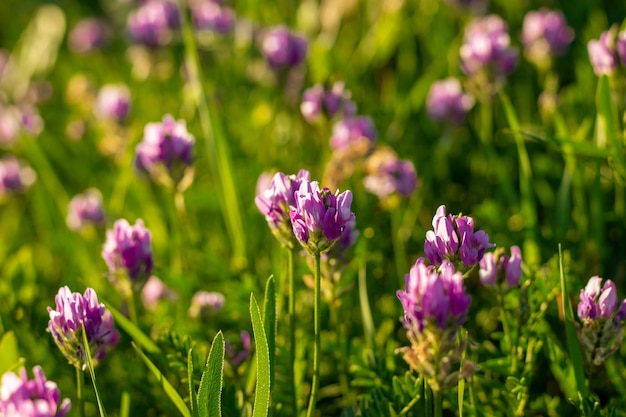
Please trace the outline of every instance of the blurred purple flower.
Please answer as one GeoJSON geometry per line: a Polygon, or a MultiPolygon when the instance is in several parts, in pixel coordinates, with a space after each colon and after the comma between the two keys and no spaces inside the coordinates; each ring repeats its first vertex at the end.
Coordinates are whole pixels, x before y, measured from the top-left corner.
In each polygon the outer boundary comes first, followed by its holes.
{"type": "Polygon", "coordinates": [[[238,365],[251,355],[252,351],[251,338],[248,332],[243,329],[240,334],[241,340],[241,350],[237,352],[228,341],[226,342],[225,349],[227,353],[231,358],[231,363],[234,367],[238,365]]]}
{"type": "Polygon", "coordinates": [[[167,44],[171,40],[172,34],[172,30],[178,28],[180,23],[179,18],[179,10],[176,3],[166,0],[148,0],[142,4],[135,10],[129,14],[127,24],[129,33],[132,41],[146,45],[146,46],[155,47],[167,44]]]}
{"type": "Polygon", "coordinates": [[[126,219],[119,219],[114,224],[114,228],[106,231],[106,240],[103,246],[102,255],[109,269],[110,273],[116,275],[120,273],[127,274],[128,278],[133,282],[137,282],[149,276],[153,267],[153,256],[151,244],[151,234],[144,226],[143,220],[139,219],[136,221],[135,225],[131,226],[126,219]]]}
{"type": "Polygon", "coordinates": [[[26,133],[36,138],[42,131],[44,127],[44,122],[36,108],[34,106],[26,105],[20,108],[20,116],[21,126],[26,133]]]}
{"type": "Polygon", "coordinates": [[[0,106],[0,145],[7,147],[9,147],[17,141],[19,137],[21,128],[20,123],[20,115],[18,110],[12,106],[0,106]]]}
{"type": "Polygon", "coordinates": [[[130,111],[131,105],[131,96],[130,91],[127,86],[122,84],[120,85],[109,84],[102,87],[98,92],[95,111],[97,116],[101,118],[113,120],[119,123],[124,121],[127,117],[130,111]]]}
{"type": "Polygon", "coordinates": [[[465,30],[464,42],[460,49],[461,63],[461,68],[465,74],[471,76],[483,71],[487,71],[497,78],[505,76],[512,72],[516,65],[518,54],[518,50],[510,46],[510,38],[507,24],[497,15],[494,14],[474,19],[465,30]]]}
{"type": "Polygon", "coordinates": [[[218,292],[197,291],[192,298],[190,307],[188,313],[190,317],[197,318],[205,316],[209,314],[216,314],[222,309],[225,299],[224,295],[218,292]]]}
{"type": "Polygon", "coordinates": [[[136,150],[135,166],[138,171],[150,174],[155,180],[170,184],[177,185],[181,183],[193,161],[193,151],[195,139],[187,130],[185,121],[181,120],[176,121],[171,115],[164,115],[162,123],[148,123],[144,129],[144,135],[136,150]]]}
{"type": "Polygon", "coordinates": [[[105,222],[105,214],[102,200],[102,196],[99,190],[91,188],[84,192],[73,197],[68,206],[68,212],[66,222],[69,228],[75,231],[79,230],[88,224],[101,225],[105,222]]]}
{"type": "Polygon", "coordinates": [[[348,117],[341,120],[334,125],[332,131],[332,135],[330,139],[330,145],[333,150],[345,149],[354,143],[364,138],[368,140],[372,143],[376,142],[377,133],[371,118],[367,116],[356,116],[352,117],[348,117]]]}
{"type": "Polygon", "coordinates": [[[275,69],[286,68],[292,68],[297,66],[303,62],[307,55],[308,45],[307,41],[302,37],[295,35],[285,26],[279,26],[269,30],[264,36],[262,42],[261,50],[271,68],[275,69]]]}
{"type": "Polygon", "coordinates": [[[474,221],[470,216],[446,215],[446,208],[443,204],[438,209],[432,221],[433,229],[427,232],[424,247],[425,256],[433,265],[438,265],[447,260],[468,270],[475,265],[479,263],[487,249],[496,245],[489,243],[489,236],[482,230],[474,232],[474,221]]]}
{"type": "Polygon", "coordinates": [[[331,118],[341,113],[346,117],[353,117],[357,106],[350,100],[351,95],[349,91],[345,89],[345,84],[340,81],[335,82],[330,90],[326,90],[321,84],[317,84],[303,92],[303,100],[300,107],[303,117],[309,122],[315,121],[322,113],[331,118]]]}
{"type": "Polygon", "coordinates": [[[0,161],[0,197],[7,195],[23,193],[29,186],[33,184],[36,179],[36,174],[31,168],[17,159],[12,155],[4,155],[0,161]]]}
{"type": "Polygon", "coordinates": [[[64,417],[68,414],[71,407],[71,402],[69,398],[66,398],[61,401],[61,393],[56,383],[47,379],[41,367],[36,365],[33,369],[33,379],[29,381],[26,369],[21,367],[18,375],[10,371],[5,372],[2,376],[0,384],[0,416],[7,417],[64,417]]]}
{"type": "Polygon", "coordinates": [[[68,45],[71,50],[76,53],[83,54],[95,51],[104,47],[108,43],[110,34],[107,25],[102,19],[94,18],[85,18],[76,23],[76,24],[71,30],[68,36],[68,45]]]}
{"type": "Polygon", "coordinates": [[[319,254],[328,251],[345,230],[346,224],[354,219],[355,215],[351,212],[352,194],[349,190],[339,194],[339,190],[333,195],[328,188],[320,189],[317,181],[302,180],[299,190],[295,193],[295,205],[290,206],[290,216],[294,234],[302,246],[312,255],[319,254]]]}
{"type": "Polygon", "coordinates": [[[536,11],[529,11],[524,18],[521,38],[525,48],[525,53],[529,60],[538,66],[544,68],[549,67],[552,57],[565,53],[574,37],[574,31],[567,24],[561,11],[555,11],[544,8],[536,11]]]}
{"type": "Polygon", "coordinates": [[[512,246],[510,250],[510,256],[505,253],[504,249],[498,249],[494,252],[485,253],[479,263],[480,268],[479,273],[480,280],[483,285],[492,287],[497,285],[504,291],[519,286],[522,274],[522,260],[521,251],[518,246],[512,246]]]}
{"type": "Polygon", "coordinates": [[[382,199],[386,198],[395,193],[403,197],[408,197],[414,192],[417,187],[417,176],[412,162],[407,160],[400,160],[394,151],[389,148],[382,147],[375,150],[373,154],[369,156],[365,163],[365,168],[368,174],[363,181],[366,190],[382,199]]]}
{"type": "Polygon", "coordinates": [[[232,31],[235,23],[235,13],[231,8],[224,6],[218,1],[214,0],[196,0],[191,5],[192,19],[194,26],[197,30],[210,30],[220,34],[224,34],[232,31]]]}
{"type": "Polygon", "coordinates": [[[146,282],[142,289],[141,295],[141,299],[144,306],[148,311],[155,311],[159,301],[166,300],[175,301],[178,297],[176,293],[168,287],[156,276],[151,276],[146,282]]]}
{"type": "Polygon", "coordinates": [[[587,47],[590,60],[595,74],[599,76],[602,75],[613,75],[619,66],[626,66],[626,30],[619,33],[617,27],[615,26],[608,30],[601,33],[600,40],[592,40],[588,42],[587,47]]]}
{"type": "Polygon", "coordinates": [[[116,329],[110,312],[100,303],[94,290],[90,288],[85,289],[84,296],[77,292],[72,293],[68,287],[64,286],[60,288],[55,298],[56,308],[47,307],[50,318],[48,325],[48,330],[52,335],[55,342],[69,363],[80,369],[85,370],[88,366],[86,350],[83,344],[83,327],[84,327],[94,365],[100,362],[106,354],[119,340],[119,335],[116,329]]]}
{"type": "Polygon", "coordinates": [[[438,81],[432,84],[426,101],[428,114],[430,118],[438,122],[451,122],[455,124],[461,124],[467,113],[473,106],[475,101],[472,95],[464,93],[460,82],[458,79],[451,77],[444,80],[438,81]]]}
{"type": "Polygon", "coordinates": [[[276,173],[271,180],[262,190],[258,189],[258,193],[255,199],[255,203],[260,212],[264,215],[272,232],[283,246],[293,249],[297,243],[293,231],[291,221],[289,214],[289,207],[295,205],[295,194],[304,180],[310,181],[310,173],[305,170],[300,170],[297,175],[290,175],[288,176],[281,172],[276,173]]]}

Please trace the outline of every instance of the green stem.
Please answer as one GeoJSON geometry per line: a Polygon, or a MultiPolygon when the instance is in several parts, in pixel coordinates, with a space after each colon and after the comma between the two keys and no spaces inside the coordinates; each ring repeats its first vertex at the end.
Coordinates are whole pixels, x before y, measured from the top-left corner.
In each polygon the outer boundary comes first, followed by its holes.
{"type": "Polygon", "coordinates": [[[77,399],[78,405],[77,403],[78,413],[79,417],[84,417],[84,374],[82,370],[78,367],[76,367],[76,377],[77,395],[77,399]]]}
{"type": "Polygon", "coordinates": [[[517,357],[516,353],[513,349],[513,341],[511,335],[511,330],[509,326],[509,319],[507,311],[505,307],[504,298],[503,294],[498,294],[498,300],[500,308],[500,318],[502,323],[504,336],[502,346],[502,350],[504,354],[511,355],[511,371],[513,374],[516,372],[517,364],[517,357]]]}
{"type": "Polygon", "coordinates": [[[131,289],[129,295],[128,295],[126,300],[128,305],[128,312],[130,321],[137,326],[138,326],[138,322],[137,315],[135,299],[135,293],[134,289],[131,289]]]}
{"type": "Polygon", "coordinates": [[[338,348],[334,350],[335,359],[339,373],[338,376],[341,393],[344,400],[347,401],[350,395],[350,391],[346,366],[346,358],[348,357],[347,340],[344,324],[345,324],[345,319],[341,311],[341,305],[333,292],[333,297],[329,304],[331,317],[331,321],[336,330],[336,341],[338,348]]]}
{"type": "Polygon", "coordinates": [[[396,266],[396,274],[399,280],[399,286],[403,287],[405,283],[404,280],[404,274],[408,271],[405,241],[403,235],[402,218],[402,214],[397,207],[391,210],[391,223],[392,241],[394,252],[394,259],[396,266]]]}
{"type": "Polygon", "coordinates": [[[425,378],[423,382],[424,386],[424,405],[425,407],[424,412],[424,416],[427,417],[432,417],[433,411],[433,393],[428,383],[425,378]]]}
{"type": "Polygon", "coordinates": [[[440,390],[436,390],[438,391],[433,391],[434,413],[434,417],[442,417],[442,412],[443,398],[442,394],[440,390]]]}
{"type": "Polygon", "coordinates": [[[375,353],[374,334],[375,332],[373,318],[368,297],[366,277],[366,266],[365,255],[361,257],[362,260],[359,268],[358,275],[359,299],[360,303],[362,320],[364,331],[365,341],[367,345],[372,366],[375,364],[375,358],[374,351],[375,353]]]}
{"type": "Polygon", "coordinates": [[[314,256],[315,279],[314,302],[314,342],[313,375],[311,393],[306,416],[309,417],[314,417],[319,388],[321,341],[321,316],[320,312],[321,308],[321,281],[320,260],[321,256],[318,251],[314,256]]]}
{"type": "Polygon", "coordinates": [[[295,292],[294,269],[294,255],[295,249],[288,249],[287,282],[288,280],[288,311],[290,331],[290,359],[292,375],[292,399],[294,410],[294,415],[299,417],[300,413],[298,399],[297,377],[296,350],[296,329],[295,306],[295,292]]]}

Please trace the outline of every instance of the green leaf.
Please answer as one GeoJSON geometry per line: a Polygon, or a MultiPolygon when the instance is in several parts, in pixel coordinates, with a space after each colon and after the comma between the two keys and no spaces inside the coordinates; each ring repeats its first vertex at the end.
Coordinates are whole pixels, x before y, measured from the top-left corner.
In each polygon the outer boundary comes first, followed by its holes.
{"type": "Polygon", "coordinates": [[[132,343],[133,347],[156,378],[168,397],[184,417],[191,417],[191,413],[181,396],[179,394],[171,384],[160,371],[154,363],[150,360],[136,343],[132,343]]]}
{"type": "Polygon", "coordinates": [[[221,417],[221,395],[223,378],[224,356],[225,344],[222,332],[220,330],[215,337],[212,344],[205,368],[203,372],[197,396],[198,415],[201,417],[221,417]]]}
{"type": "Polygon", "coordinates": [[[194,364],[193,349],[190,348],[188,351],[187,360],[187,373],[191,406],[192,415],[195,417],[199,417],[199,412],[197,404],[197,398],[195,390],[194,382],[193,377],[194,364]]]}
{"type": "Polygon", "coordinates": [[[275,281],[272,275],[267,280],[265,289],[264,310],[263,316],[267,339],[269,353],[270,369],[270,391],[274,384],[274,369],[275,347],[275,341],[277,321],[276,316],[276,298],[275,281]]]}
{"type": "Polygon", "coordinates": [[[120,408],[120,417],[129,417],[130,415],[130,407],[131,399],[129,391],[125,390],[122,393],[120,408]]]}
{"type": "Polygon", "coordinates": [[[568,349],[572,363],[578,391],[585,397],[587,396],[587,389],[584,372],[583,361],[574,323],[573,311],[568,294],[567,284],[564,273],[561,246],[559,243],[559,257],[562,303],[564,309],[566,337],[568,349]]]}
{"type": "Polygon", "coordinates": [[[4,334],[0,340],[0,375],[1,375],[8,371],[18,368],[24,361],[19,356],[17,339],[13,331],[9,331],[4,334]]]}
{"type": "Polygon", "coordinates": [[[250,311],[257,355],[256,354],[257,366],[257,377],[255,393],[255,397],[253,411],[253,417],[267,417],[270,400],[270,358],[268,345],[265,331],[259,308],[255,298],[251,293],[250,304],[250,311]]]}
{"type": "Polygon", "coordinates": [[[87,359],[87,363],[89,371],[93,385],[98,406],[99,412],[101,417],[106,417],[106,412],[102,403],[101,396],[97,384],[96,376],[95,375],[94,366],[91,354],[91,350],[89,346],[89,342],[87,337],[87,333],[85,329],[84,322],[82,325],[83,347],[85,351],[87,359]]]}

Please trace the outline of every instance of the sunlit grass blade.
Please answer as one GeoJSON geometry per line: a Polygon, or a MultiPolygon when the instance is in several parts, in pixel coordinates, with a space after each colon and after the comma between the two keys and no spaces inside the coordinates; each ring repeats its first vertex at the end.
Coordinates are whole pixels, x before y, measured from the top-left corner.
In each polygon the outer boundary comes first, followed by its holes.
{"type": "Polygon", "coordinates": [[[197,404],[197,398],[195,389],[194,378],[193,380],[194,362],[193,349],[189,349],[187,357],[187,370],[188,386],[190,398],[191,409],[193,417],[199,417],[199,412],[197,404]]]}
{"type": "Polygon", "coordinates": [[[179,411],[183,417],[192,417],[189,409],[180,395],[152,361],[151,361],[135,343],[131,343],[133,347],[138,354],[155,377],[163,389],[165,393],[179,411]]]}
{"type": "Polygon", "coordinates": [[[122,393],[121,399],[120,410],[120,417],[129,417],[130,415],[130,409],[131,399],[129,391],[125,390],[122,393]]]}
{"type": "Polygon", "coordinates": [[[568,294],[567,283],[564,272],[561,245],[559,245],[559,261],[562,303],[564,314],[564,322],[566,333],[566,337],[568,349],[572,363],[578,391],[585,397],[587,396],[587,389],[584,372],[584,368],[582,356],[575,328],[573,311],[568,294]]]}
{"type": "Polygon", "coordinates": [[[24,361],[20,359],[17,340],[14,331],[9,331],[4,334],[0,340],[0,375],[1,375],[8,371],[18,368],[24,361]]]}
{"type": "Polygon", "coordinates": [[[95,374],[94,366],[92,358],[86,331],[83,322],[82,327],[83,348],[85,351],[85,355],[87,359],[87,363],[93,386],[99,411],[101,417],[106,417],[106,412],[103,405],[100,392],[98,388],[97,382],[95,374]]]}
{"type": "Polygon", "coordinates": [[[270,276],[267,281],[265,289],[263,318],[266,334],[269,353],[270,375],[270,391],[274,384],[274,371],[275,349],[275,342],[277,321],[276,314],[276,289],[274,277],[270,276]]]}
{"type": "Polygon", "coordinates": [[[499,91],[499,95],[505,114],[508,123],[515,141],[518,153],[519,161],[519,169],[521,201],[521,211],[524,223],[525,235],[523,248],[524,258],[524,262],[530,265],[537,265],[541,261],[538,243],[538,223],[535,199],[532,182],[532,172],[530,160],[525,145],[523,136],[516,113],[507,95],[503,91],[499,91]]]}
{"type": "Polygon", "coordinates": [[[221,417],[221,395],[223,380],[224,354],[225,344],[222,332],[220,330],[215,337],[212,343],[210,351],[205,368],[203,372],[197,396],[197,403],[198,415],[201,417],[221,417]]]}
{"type": "Polygon", "coordinates": [[[259,308],[255,298],[251,293],[250,304],[250,312],[255,341],[257,368],[257,375],[253,413],[252,417],[266,417],[268,413],[270,401],[270,357],[267,339],[259,308]]]}

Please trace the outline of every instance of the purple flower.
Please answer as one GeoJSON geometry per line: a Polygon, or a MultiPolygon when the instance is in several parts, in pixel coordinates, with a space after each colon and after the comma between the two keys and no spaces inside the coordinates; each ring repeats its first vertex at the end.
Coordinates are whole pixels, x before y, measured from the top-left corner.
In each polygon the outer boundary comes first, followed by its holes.
{"type": "Polygon", "coordinates": [[[450,215],[446,215],[446,207],[443,205],[438,208],[432,222],[433,230],[427,232],[424,247],[424,252],[426,257],[432,264],[437,265],[441,264],[445,259],[456,265],[460,265],[459,260],[465,269],[469,269],[480,262],[486,249],[496,246],[490,243],[487,234],[481,230],[474,232],[474,219],[468,216],[450,215]]]}
{"type": "Polygon", "coordinates": [[[109,119],[119,122],[123,122],[127,117],[130,111],[131,105],[131,98],[130,91],[126,85],[119,85],[109,84],[102,87],[98,92],[95,111],[96,115],[104,119],[109,119]]]}
{"type": "Polygon", "coordinates": [[[170,115],[164,115],[162,123],[148,123],[144,129],[144,135],[136,150],[135,166],[138,171],[149,174],[157,181],[169,185],[176,185],[181,183],[193,161],[192,153],[195,140],[193,136],[187,131],[185,121],[181,120],[177,121],[170,115]]]}
{"type": "Polygon", "coordinates": [[[224,295],[218,292],[197,291],[192,298],[191,304],[188,313],[191,318],[197,318],[211,314],[216,314],[221,310],[225,301],[224,295]]]}
{"type": "Polygon", "coordinates": [[[12,106],[2,106],[0,109],[0,145],[8,147],[15,143],[19,137],[21,129],[20,122],[20,115],[18,110],[12,106]]]}
{"type": "Polygon", "coordinates": [[[103,246],[102,255],[111,273],[115,275],[122,273],[127,275],[132,282],[136,282],[149,276],[153,267],[153,257],[151,245],[151,234],[144,226],[143,220],[139,219],[136,221],[135,225],[131,226],[126,219],[120,219],[115,222],[112,230],[107,230],[106,235],[106,240],[103,246]]]}
{"type": "Polygon", "coordinates": [[[105,46],[109,40],[109,30],[106,24],[103,20],[95,18],[87,18],[79,21],[71,30],[68,36],[68,46],[74,53],[84,54],[98,50],[105,46]]]}
{"type": "Polygon", "coordinates": [[[295,194],[304,180],[310,181],[310,173],[305,170],[300,170],[297,175],[290,175],[288,176],[281,172],[276,173],[268,184],[262,191],[258,190],[258,194],[255,199],[256,206],[265,217],[272,232],[282,245],[288,248],[294,248],[297,242],[293,233],[291,221],[289,214],[289,207],[295,205],[295,194]]]}
{"type": "Polygon", "coordinates": [[[303,247],[312,255],[323,253],[329,250],[344,231],[347,223],[354,220],[355,216],[351,211],[352,195],[351,191],[345,191],[339,195],[338,189],[334,195],[326,188],[320,190],[318,182],[314,181],[303,180],[295,195],[295,205],[290,206],[290,216],[295,236],[303,247]]]}
{"type": "Polygon", "coordinates": [[[12,155],[5,155],[0,161],[0,197],[7,195],[23,193],[29,186],[33,184],[36,178],[35,172],[28,166],[17,159],[12,155]]]}
{"type": "Polygon", "coordinates": [[[175,301],[178,297],[176,293],[165,285],[157,276],[151,276],[146,282],[142,289],[141,296],[142,303],[147,310],[152,311],[156,310],[159,301],[166,300],[175,301]]]}
{"type": "Polygon", "coordinates": [[[0,416],[9,417],[65,417],[68,413],[71,407],[70,399],[66,398],[61,401],[61,396],[60,391],[56,383],[47,379],[41,367],[36,365],[33,369],[33,379],[29,381],[26,369],[22,367],[19,371],[19,375],[9,371],[3,374],[0,384],[0,416]]]}
{"type": "Polygon", "coordinates": [[[342,112],[345,117],[353,117],[356,109],[355,105],[350,99],[351,95],[349,91],[345,89],[345,84],[340,81],[335,82],[330,90],[326,90],[321,84],[317,84],[310,88],[304,91],[302,103],[300,107],[303,117],[309,122],[313,122],[323,113],[330,118],[342,112]]]}
{"type": "Polygon", "coordinates": [[[496,286],[503,291],[507,291],[515,287],[519,286],[522,274],[522,260],[521,251],[518,246],[512,246],[510,250],[510,257],[506,254],[504,249],[498,249],[494,252],[485,253],[479,263],[479,276],[482,284],[491,287],[496,286]]]}
{"type": "Polygon", "coordinates": [[[620,64],[626,67],[626,31],[622,31],[621,33],[617,33],[617,27],[613,27],[607,31],[603,32],[599,40],[592,40],[588,42],[587,47],[590,60],[595,74],[599,76],[602,75],[610,75],[614,74],[620,64]]]}
{"type": "Polygon", "coordinates": [[[48,325],[48,330],[52,335],[55,342],[69,363],[84,371],[88,367],[86,352],[83,342],[83,327],[85,331],[94,365],[100,362],[106,354],[119,340],[119,335],[114,326],[113,319],[110,312],[100,303],[94,290],[90,288],[85,289],[84,296],[77,292],[72,293],[68,286],[60,288],[55,298],[56,308],[47,307],[50,318],[48,325]]]}
{"type": "Polygon", "coordinates": [[[237,352],[228,341],[226,342],[225,349],[227,353],[231,358],[231,363],[234,367],[238,365],[251,355],[252,351],[251,338],[248,332],[243,329],[240,334],[242,347],[240,351],[237,352]]]}
{"type": "Polygon", "coordinates": [[[231,8],[221,5],[217,0],[197,0],[191,4],[192,18],[194,27],[199,30],[210,30],[220,34],[224,34],[232,31],[235,23],[235,16],[234,12],[231,8]]]}
{"type": "Polygon", "coordinates": [[[460,272],[456,272],[450,262],[444,261],[438,269],[434,265],[426,266],[423,258],[419,258],[405,277],[406,289],[397,291],[397,297],[401,301],[404,312],[403,324],[407,331],[410,340],[415,341],[421,333],[431,326],[440,330],[451,330],[449,337],[453,337],[457,330],[465,321],[469,308],[471,298],[465,291],[463,284],[463,278],[460,272]]]}
{"type": "Polygon", "coordinates": [[[363,181],[366,190],[382,199],[386,198],[395,193],[403,197],[408,197],[414,192],[417,187],[417,178],[414,166],[411,161],[404,160],[400,160],[394,151],[385,147],[378,148],[366,161],[365,167],[368,174],[363,181]]]}
{"type": "Polygon", "coordinates": [[[279,26],[270,30],[264,35],[261,48],[262,52],[271,68],[275,69],[286,68],[292,68],[297,66],[304,61],[307,54],[308,44],[305,39],[292,33],[286,26],[279,26]]]}
{"type": "Polygon", "coordinates": [[[524,18],[521,38],[525,48],[525,53],[529,60],[540,67],[548,67],[552,57],[565,53],[574,37],[574,32],[567,24],[561,11],[554,11],[543,8],[536,11],[531,11],[526,14],[524,18]]]}
{"type": "Polygon", "coordinates": [[[602,278],[593,275],[589,280],[585,288],[580,291],[580,300],[577,309],[579,318],[584,321],[592,321],[600,318],[607,319],[612,317],[617,303],[617,297],[615,284],[611,280],[607,280],[601,288],[602,278]]]}
{"type": "Polygon", "coordinates": [[[511,73],[517,62],[518,50],[510,46],[510,38],[507,24],[498,16],[493,14],[483,17],[477,18],[465,29],[464,42],[460,50],[461,62],[461,67],[464,73],[470,76],[475,75],[480,72],[487,71],[493,74],[498,79],[511,73]]]}
{"type": "Polygon", "coordinates": [[[474,105],[474,98],[469,94],[463,93],[462,87],[460,81],[455,78],[451,77],[444,80],[435,82],[431,87],[426,101],[428,115],[434,120],[438,122],[451,122],[455,124],[462,123],[467,113],[474,105]]]}
{"type": "Polygon", "coordinates": [[[377,133],[371,118],[367,116],[356,116],[354,117],[348,117],[338,122],[333,126],[332,133],[330,140],[330,145],[333,150],[346,149],[356,142],[366,139],[373,144],[377,138],[377,133]]]}
{"type": "Polygon", "coordinates": [[[148,0],[135,10],[129,14],[127,24],[129,33],[132,41],[146,45],[146,46],[155,47],[167,44],[171,40],[172,34],[172,30],[179,28],[179,9],[175,2],[171,2],[167,0],[148,0]]]}
{"type": "Polygon", "coordinates": [[[302,115],[309,122],[311,122],[318,118],[322,113],[324,109],[324,102],[325,92],[323,87],[321,84],[317,84],[303,92],[303,99],[300,108],[302,115]]]}
{"type": "Polygon", "coordinates": [[[66,222],[69,228],[75,231],[79,230],[88,224],[100,225],[104,223],[105,219],[105,214],[103,206],[101,193],[96,189],[88,189],[88,190],[73,197],[68,206],[68,212],[66,222]]]}

